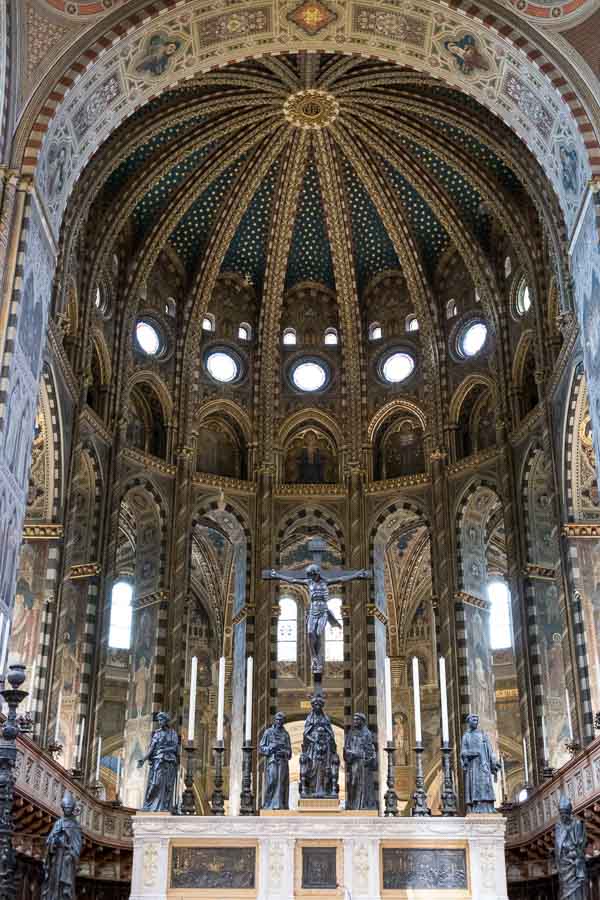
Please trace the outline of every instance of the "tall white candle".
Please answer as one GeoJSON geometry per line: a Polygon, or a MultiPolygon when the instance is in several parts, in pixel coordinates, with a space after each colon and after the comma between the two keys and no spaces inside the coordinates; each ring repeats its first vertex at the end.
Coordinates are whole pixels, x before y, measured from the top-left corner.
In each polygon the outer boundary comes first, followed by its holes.
{"type": "Polygon", "coordinates": [[[439,657],[439,664],[440,686],[442,721],[442,741],[445,743],[449,743],[449,725],[448,712],[447,691],[445,657],[439,657]]]}
{"type": "Polygon", "coordinates": [[[541,725],[542,735],[543,749],[544,759],[544,763],[547,763],[549,758],[548,755],[548,750],[546,729],[544,716],[542,714],[541,725]]]}
{"type": "Polygon", "coordinates": [[[420,695],[419,670],[419,662],[417,657],[413,657],[413,689],[414,703],[415,725],[415,738],[417,743],[422,743],[420,695]]]}
{"type": "Polygon", "coordinates": [[[189,709],[188,728],[188,742],[193,744],[195,733],[196,696],[197,686],[197,657],[193,656],[191,660],[190,687],[189,709]]]}
{"type": "Polygon", "coordinates": [[[76,762],[78,767],[81,761],[82,752],[86,721],[84,716],[80,724],[79,738],[78,741],[76,762]]]}
{"type": "Polygon", "coordinates": [[[570,700],[568,688],[565,689],[566,709],[567,720],[568,726],[570,739],[573,740],[573,729],[571,713],[570,700]]]}
{"type": "Polygon", "coordinates": [[[527,750],[527,743],[525,738],[523,738],[523,751],[524,767],[525,783],[528,784],[529,782],[528,757],[527,750]]]}
{"type": "Polygon", "coordinates": [[[247,660],[246,687],[246,708],[245,712],[246,716],[245,723],[245,738],[246,742],[251,742],[252,736],[252,710],[253,688],[253,659],[250,655],[247,660]]]}
{"type": "Polygon", "coordinates": [[[60,725],[60,720],[62,700],[62,687],[59,691],[58,702],[57,707],[55,727],[54,742],[58,743],[59,739],[60,725]]]}
{"type": "Polygon", "coordinates": [[[96,782],[100,781],[101,752],[102,746],[102,739],[99,735],[97,745],[96,775],[96,782]]]}
{"type": "Polygon", "coordinates": [[[36,666],[36,661],[34,661],[31,672],[29,688],[29,693],[27,703],[27,712],[31,712],[32,708],[34,691],[35,686],[36,666]]]}
{"type": "Polygon", "coordinates": [[[391,668],[390,657],[385,658],[384,676],[385,698],[385,705],[386,739],[387,743],[389,744],[393,742],[393,724],[392,703],[391,680],[391,668]]]}
{"type": "Polygon", "coordinates": [[[121,776],[122,768],[122,758],[120,754],[117,758],[117,778],[116,791],[116,795],[117,801],[120,797],[121,776]]]}
{"type": "Polygon", "coordinates": [[[225,688],[225,657],[221,656],[219,663],[218,701],[217,722],[217,730],[216,737],[217,741],[222,741],[224,733],[224,710],[225,688]]]}

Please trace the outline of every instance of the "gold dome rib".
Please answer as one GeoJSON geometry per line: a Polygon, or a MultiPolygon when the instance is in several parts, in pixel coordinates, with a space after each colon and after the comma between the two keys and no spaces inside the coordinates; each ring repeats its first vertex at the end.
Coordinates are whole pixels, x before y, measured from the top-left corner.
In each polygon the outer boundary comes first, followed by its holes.
{"type": "Polygon", "coordinates": [[[337,297],[343,367],[345,375],[346,425],[352,462],[359,463],[364,429],[362,378],[364,371],[359,302],[352,248],[350,215],[342,185],[343,178],[335,145],[328,130],[324,129],[314,133],[315,161],[318,174],[332,258],[337,297]]]}
{"type": "Polygon", "coordinates": [[[275,443],[275,422],[278,410],[280,375],[281,312],[285,286],[285,282],[299,196],[306,168],[310,139],[307,131],[294,129],[291,133],[291,145],[283,163],[277,186],[277,201],[271,220],[269,247],[263,293],[262,309],[260,314],[258,359],[261,360],[255,407],[263,412],[263,419],[258,425],[263,455],[268,460],[272,455],[275,443]]]}

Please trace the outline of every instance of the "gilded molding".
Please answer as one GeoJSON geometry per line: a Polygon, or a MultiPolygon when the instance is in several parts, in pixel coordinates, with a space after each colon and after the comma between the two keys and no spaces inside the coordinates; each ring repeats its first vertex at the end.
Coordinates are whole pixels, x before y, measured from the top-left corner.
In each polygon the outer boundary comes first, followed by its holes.
{"type": "Polygon", "coordinates": [[[106,444],[108,445],[112,444],[113,438],[113,434],[107,427],[94,410],[86,404],[83,408],[80,414],[80,424],[84,424],[88,426],[90,430],[106,444]]]}
{"type": "Polygon", "coordinates": [[[152,456],[131,448],[124,448],[121,452],[121,456],[125,459],[139,464],[145,468],[164,475],[171,477],[175,476],[176,472],[176,466],[168,463],[156,457],[152,456]]]}
{"type": "Polygon", "coordinates": [[[376,604],[370,603],[367,606],[367,616],[371,616],[375,618],[379,621],[384,625],[387,626],[388,621],[388,617],[382,612],[376,604]]]}
{"type": "Polygon", "coordinates": [[[240,480],[224,476],[213,475],[206,473],[195,473],[191,480],[194,487],[203,488],[215,488],[250,495],[256,493],[257,487],[256,482],[240,480]]]}
{"type": "Polygon", "coordinates": [[[565,538],[591,538],[595,539],[600,538],[600,522],[596,523],[584,523],[567,523],[562,526],[561,533],[565,538]]]}
{"type": "Polygon", "coordinates": [[[463,591],[459,591],[454,594],[455,602],[467,604],[481,609],[488,610],[491,608],[491,603],[486,599],[475,596],[463,591]]]}
{"type": "Polygon", "coordinates": [[[365,488],[365,494],[377,494],[400,490],[404,488],[427,485],[431,485],[431,476],[427,473],[416,473],[418,474],[409,475],[396,478],[370,482],[365,488]]]}
{"type": "Polygon", "coordinates": [[[470,470],[475,469],[484,464],[495,463],[499,454],[499,449],[494,447],[480,452],[464,458],[453,463],[448,466],[448,476],[452,477],[470,470]]]}
{"type": "Polygon", "coordinates": [[[526,577],[547,580],[555,580],[556,576],[556,569],[549,567],[545,567],[533,564],[528,564],[523,571],[523,575],[526,577]]]}
{"type": "Polygon", "coordinates": [[[140,598],[135,598],[132,602],[132,609],[140,609],[154,605],[158,603],[166,603],[169,599],[169,593],[164,590],[160,590],[140,598]]]}
{"type": "Polygon", "coordinates": [[[274,491],[274,496],[279,497],[338,496],[344,496],[348,493],[346,485],[342,483],[332,484],[323,483],[313,484],[308,483],[298,484],[289,484],[283,483],[275,486],[274,491]]]}
{"type": "Polygon", "coordinates": [[[96,577],[102,573],[102,564],[95,562],[80,564],[71,566],[66,577],[70,580],[73,580],[96,577]]]}
{"type": "Polygon", "coordinates": [[[63,538],[64,534],[64,525],[57,523],[26,523],[23,528],[23,540],[59,540],[63,538]]]}

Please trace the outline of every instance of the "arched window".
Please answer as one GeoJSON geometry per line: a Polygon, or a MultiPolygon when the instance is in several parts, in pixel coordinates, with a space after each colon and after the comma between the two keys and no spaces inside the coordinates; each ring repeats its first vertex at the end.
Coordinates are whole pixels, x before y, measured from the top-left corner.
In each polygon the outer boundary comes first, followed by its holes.
{"type": "Polygon", "coordinates": [[[446,309],[446,318],[449,319],[456,317],[457,313],[457,305],[455,299],[451,299],[447,302],[446,309]]]}
{"type": "Polygon", "coordinates": [[[522,278],[517,289],[516,304],[516,311],[519,316],[523,316],[527,314],[531,307],[531,297],[529,288],[526,279],[522,278]]]}
{"type": "Polygon", "coordinates": [[[381,325],[376,322],[370,325],[369,330],[369,339],[374,341],[382,339],[383,335],[383,331],[381,325]]]}
{"type": "Polygon", "coordinates": [[[508,279],[512,272],[512,263],[511,258],[508,254],[505,259],[504,266],[504,270],[505,278],[508,279]]]}
{"type": "Polygon", "coordinates": [[[286,328],[283,332],[283,344],[287,346],[291,346],[296,345],[297,341],[295,328],[286,328]]]}
{"type": "Polygon", "coordinates": [[[297,662],[297,602],[291,597],[281,597],[279,603],[279,613],[277,633],[277,660],[280,662],[297,662]]]}
{"type": "Polygon", "coordinates": [[[165,314],[174,319],[176,315],[176,302],[174,298],[168,297],[165,303],[165,314]]]}
{"type": "Polygon", "coordinates": [[[407,332],[417,332],[419,329],[419,323],[417,317],[414,315],[410,315],[406,317],[405,327],[407,332]]]}
{"type": "Polygon", "coordinates": [[[94,300],[94,305],[99,311],[102,307],[102,294],[101,289],[99,285],[97,285],[94,300]]]}
{"type": "Polygon", "coordinates": [[[214,316],[208,314],[203,317],[202,322],[202,330],[209,332],[214,332],[215,328],[215,321],[214,316]]]}
{"type": "Polygon", "coordinates": [[[251,340],[252,332],[251,326],[246,323],[241,323],[238,329],[238,337],[240,340],[247,341],[251,340]]]}
{"type": "Polygon", "coordinates": [[[481,298],[480,297],[479,291],[476,289],[475,290],[474,296],[476,304],[477,303],[479,303],[481,298]]]}
{"type": "Polygon", "coordinates": [[[519,803],[523,803],[527,800],[528,796],[528,792],[527,788],[522,788],[518,795],[517,802],[519,803]]]}
{"type": "Polygon", "coordinates": [[[504,649],[512,646],[512,637],[510,611],[510,594],[507,584],[499,580],[488,583],[488,597],[491,603],[490,616],[490,646],[492,650],[504,649]]]}
{"type": "MultiPolygon", "coordinates": [[[[328,623],[325,632],[325,660],[335,662],[343,661],[344,655],[343,628],[337,628],[328,623]]],[[[341,598],[331,598],[328,604],[328,608],[337,621],[342,625],[342,603],[341,598]]]]}
{"type": "Polygon", "coordinates": [[[111,606],[109,632],[109,646],[118,649],[129,649],[131,644],[132,608],[133,587],[130,582],[121,580],[114,583],[111,595],[111,606]]]}
{"type": "Polygon", "coordinates": [[[326,329],[324,335],[324,341],[325,345],[333,346],[338,344],[338,334],[335,328],[331,327],[326,329]]]}

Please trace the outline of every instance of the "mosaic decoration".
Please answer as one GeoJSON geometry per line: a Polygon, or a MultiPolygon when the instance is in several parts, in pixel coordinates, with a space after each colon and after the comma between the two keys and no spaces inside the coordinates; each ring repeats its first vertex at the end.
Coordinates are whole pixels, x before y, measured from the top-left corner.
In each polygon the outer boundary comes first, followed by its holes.
{"type": "Polygon", "coordinates": [[[42,5],[55,12],[59,12],[69,17],[85,17],[100,16],[124,4],[127,0],[41,0],[42,5]]]}
{"type": "Polygon", "coordinates": [[[337,18],[337,13],[332,10],[319,0],[306,0],[290,12],[288,12],[287,17],[289,21],[294,23],[306,33],[312,37],[334,22],[337,18]]]}
{"type": "Polygon", "coordinates": [[[238,41],[245,38],[262,35],[271,31],[272,27],[272,9],[269,5],[249,10],[238,10],[205,18],[197,23],[195,35],[199,46],[203,48],[218,44],[224,41],[238,41]]]}
{"type": "Polygon", "coordinates": [[[506,4],[512,6],[524,16],[532,19],[539,23],[546,22],[556,24],[572,25],[575,18],[579,19],[587,13],[591,13],[597,7],[594,0],[505,0],[506,4]]]}
{"type": "Polygon", "coordinates": [[[286,289],[290,289],[296,284],[303,281],[314,281],[323,283],[333,290],[335,286],[333,267],[316,164],[312,163],[307,168],[300,194],[286,279],[286,289]]]}
{"type": "Polygon", "coordinates": [[[553,124],[553,117],[551,112],[529,86],[513,72],[508,72],[503,83],[503,93],[514,101],[519,109],[537,129],[546,140],[550,137],[553,124]]]}
{"type": "Polygon", "coordinates": [[[491,67],[490,63],[485,54],[483,54],[479,48],[477,40],[474,35],[470,33],[466,33],[457,40],[448,40],[443,43],[446,50],[453,58],[455,64],[464,76],[469,76],[481,72],[488,72],[491,67]]]}
{"type": "Polygon", "coordinates": [[[354,31],[361,34],[378,36],[393,40],[424,49],[428,34],[428,23],[423,19],[415,16],[394,12],[388,9],[384,10],[361,4],[355,4],[352,9],[353,17],[352,22],[354,31]]]}
{"type": "Polygon", "coordinates": [[[182,46],[183,40],[180,36],[162,31],[151,35],[148,39],[141,55],[134,64],[134,69],[136,73],[159,77],[163,76],[171,66],[182,46]]]}
{"type": "Polygon", "coordinates": [[[339,114],[339,103],[332,94],[321,90],[309,89],[291,95],[284,104],[284,118],[292,125],[304,129],[321,129],[333,123],[339,114]]]}

